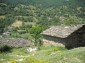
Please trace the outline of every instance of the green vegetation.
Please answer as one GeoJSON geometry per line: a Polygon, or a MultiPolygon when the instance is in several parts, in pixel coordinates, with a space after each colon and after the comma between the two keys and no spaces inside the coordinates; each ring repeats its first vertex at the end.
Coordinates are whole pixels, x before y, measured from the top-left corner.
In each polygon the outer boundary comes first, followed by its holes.
{"type": "Polygon", "coordinates": [[[12,51],[5,54],[6,53],[0,53],[0,62],[3,63],[7,62],[16,63],[29,63],[27,62],[32,63],[60,63],[58,62],[67,63],[85,63],[85,53],[82,52],[85,52],[85,47],[76,48],[71,50],[66,50],[65,48],[61,47],[50,46],[46,47],[42,46],[41,48],[42,49],[34,52],[30,52],[32,53],[27,52],[27,50],[25,50],[29,47],[21,48],[15,48],[11,50],[12,51]],[[22,59],[21,61],[19,60],[22,59]]]}
{"type": "Polygon", "coordinates": [[[85,18],[84,13],[85,12],[84,1],[82,0],[83,1],[78,0],[80,1],[76,0],[5,0],[7,1],[3,0],[0,4],[0,34],[3,34],[5,32],[10,32],[10,34],[3,37],[12,37],[19,38],[17,37],[33,40],[34,38],[34,41],[40,41],[36,39],[41,39],[39,38],[43,36],[40,36],[40,33],[44,30],[50,27],[50,26],[59,25],[63,25],[61,24],[65,25],[76,24],[81,24],[83,23],[84,25],[85,21],[84,23],[85,18]]]}
{"type": "Polygon", "coordinates": [[[5,18],[1,18],[0,21],[0,34],[4,32],[5,30],[5,28],[6,30],[8,26],[12,24],[15,20],[15,18],[11,15],[7,15],[5,18]]]}
{"type": "Polygon", "coordinates": [[[0,45],[0,63],[32,63],[85,63],[85,47],[81,48],[71,49],[73,50],[68,50],[62,47],[48,46],[49,47],[40,46],[41,43],[40,39],[43,37],[40,34],[42,31],[50,27],[50,26],[59,25],[63,25],[80,24],[85,24],[85,0],[0,0],[0,37],[13,38],[20,38],[31,39],[29,40],[34,41],[35,45],[38,46],[38,51],[30,53],[25,50],[29,47],[21,48],[14,48],[10,49],[9,47],[4,45],[0,45]],[[2,33],[7,33],[6,35],[2,33]],[[6,52],[9,50],[11,52],[6,52]]]}

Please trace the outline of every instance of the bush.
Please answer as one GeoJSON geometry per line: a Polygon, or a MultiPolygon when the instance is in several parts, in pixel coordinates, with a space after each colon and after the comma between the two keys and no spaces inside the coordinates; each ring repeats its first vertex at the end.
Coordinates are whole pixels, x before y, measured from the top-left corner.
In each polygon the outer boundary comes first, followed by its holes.
{"type": "Polygon", "coordinates": [[[74,16],[70,16],[70,17],[62,22],[62,24],[66,25],[77,24],[81,24],[83,22],[79,20],[78,19],[78,18],[74,16]]]}
{"type": "Polygon", "coordinates": [[[0,45],[0,52],[7,52],[11,50],[11,47],[10,47],[6,45],[0,45]]]}

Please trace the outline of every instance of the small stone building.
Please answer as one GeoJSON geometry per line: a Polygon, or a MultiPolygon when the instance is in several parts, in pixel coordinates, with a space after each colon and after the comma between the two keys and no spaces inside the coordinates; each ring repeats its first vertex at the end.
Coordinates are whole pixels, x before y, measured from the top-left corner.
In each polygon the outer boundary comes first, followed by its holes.
{"type": "Polygon", "coordinates": [[[52,45],[59,46],[63,46],[67,48],[72,48],[85,46],[85,25],[84,24],[80,24],[78,25],[74,25],[64,26],[66,25],[58,26],[53,26],[50,28],[46,30],[41,33],[43,36],[43,37],[42,41],[43,45],[52,45]]]}

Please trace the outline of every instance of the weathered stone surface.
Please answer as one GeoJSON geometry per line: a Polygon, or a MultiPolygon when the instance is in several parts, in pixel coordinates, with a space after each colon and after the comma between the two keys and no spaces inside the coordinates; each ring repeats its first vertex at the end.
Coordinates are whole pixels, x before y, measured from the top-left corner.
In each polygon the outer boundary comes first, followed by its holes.
{"type": "Polygon", "coordinates": [[[83,27],[83,24],[78,24],[80,25],[73,25],[67,26],[63,25],[61,26],[53,26],[50,28],[42,32],[41,34],[46,35],[58,37],[65,38],[67,37],[72,33],[82,27],[83,27]]]}
{"type": "Polygon", "coordinates": [[[5,45],[12,47],[23,47],[30,46],[34,45],[33,42],[30,41],[22,38],[0,38],[0,44],[5,45]]]}

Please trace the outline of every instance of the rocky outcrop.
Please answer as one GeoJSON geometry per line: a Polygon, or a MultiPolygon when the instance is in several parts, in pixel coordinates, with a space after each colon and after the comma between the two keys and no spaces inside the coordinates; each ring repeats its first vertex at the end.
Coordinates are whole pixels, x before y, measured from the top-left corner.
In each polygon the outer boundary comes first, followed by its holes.
{"type": "Polygon", "coordinates": [[[30,41],[22,38],[0,38],[0,44],[2,45],[6,45],[12,47],[23,47],[30,46],[34,45],[33,42],[30,41]]]}

